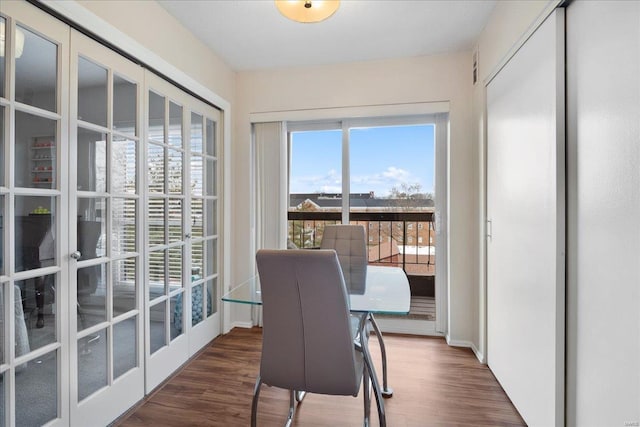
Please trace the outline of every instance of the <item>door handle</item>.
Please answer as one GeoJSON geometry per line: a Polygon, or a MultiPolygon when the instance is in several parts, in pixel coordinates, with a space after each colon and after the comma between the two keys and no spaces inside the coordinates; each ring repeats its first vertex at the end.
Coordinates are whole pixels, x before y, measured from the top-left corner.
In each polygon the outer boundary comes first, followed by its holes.
{"type": "Polygon", "coordinates": [[[82,256],[80,251],[74,251],[74,252],[70,254],[70,257],[76,260],[79,260],[82,256]]]}

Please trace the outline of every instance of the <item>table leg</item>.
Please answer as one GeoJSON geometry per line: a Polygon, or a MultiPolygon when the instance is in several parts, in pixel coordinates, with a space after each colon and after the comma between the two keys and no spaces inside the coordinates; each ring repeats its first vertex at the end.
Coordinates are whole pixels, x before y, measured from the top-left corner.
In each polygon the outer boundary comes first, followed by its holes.
{"type": "Polygon", "coordinates": [[[372,313],[369,313],[369,319],[374,329],[378,339],[381,351],[382,359],[383,383],[382,393],[383,397],[388,398],[393,396],[393,389],[388,386],[387,373],[387,363],[386,350],[383,338],[379,328],[372,313]]]}

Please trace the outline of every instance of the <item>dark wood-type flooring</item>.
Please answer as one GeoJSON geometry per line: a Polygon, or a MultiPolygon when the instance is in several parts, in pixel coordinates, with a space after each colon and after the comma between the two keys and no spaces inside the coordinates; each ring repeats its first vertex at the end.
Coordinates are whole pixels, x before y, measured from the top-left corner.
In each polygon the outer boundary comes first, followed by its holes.
{"type": "MultiPolygon", "coordinates": [[[[389,382],[394,391],[393,397],[385,400],[388,427],[420,426],[521,426],[525,424],[488,368],[480,364],[470,349],[449,347],[443,338],[385,335],[389,367],[389,382]]],[[[116,425],[128,427],[145,426],[249,426],[253,387],[259,366],[261,342],[261,329],[236,329],[218,338],[163,386],[117,421],[116,425]]],[[[362,391],[357,398],[338,396],[308,395],[297,409],[294,426],[362,426],[363,416],[362,391]]],[[[288,408],[288,391],[262,386],[258,417],[258,426],[283,426],[288,408]]],[[[376,337],[370,338],[370,348],[381,379],[380,355],[376,337]]],[[[378,425],[377,411],[372,400],[372,426],[378,425]]]]}

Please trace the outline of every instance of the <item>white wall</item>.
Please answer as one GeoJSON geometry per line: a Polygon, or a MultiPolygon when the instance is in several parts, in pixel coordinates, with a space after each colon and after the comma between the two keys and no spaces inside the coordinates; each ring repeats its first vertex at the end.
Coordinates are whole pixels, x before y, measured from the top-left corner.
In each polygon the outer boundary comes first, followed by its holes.
{"type": "Polygon", "coordinates": [[[450,269],[450,319],[449,330],[451,339],[462,344],[469,344],[476,321],[470,313],[474,304],[471,295],[477,269],[476,247],[478,204],[475,184],[478,164],[472,144],[471,125],[471,56],[469,52],[455,54],[344,64],[316,67],[283,69],[237,73],[236,143],[234,147],[234,217],[236,221],[233,234],[237,245],[233,254],[236,278],[248,277],[251,273],[250,260],[254,255],[249,247],[250,167],[250,127],[249,114],[263,112],[443,101],[450,101],[451,142],[450,151],[450,269]]]}

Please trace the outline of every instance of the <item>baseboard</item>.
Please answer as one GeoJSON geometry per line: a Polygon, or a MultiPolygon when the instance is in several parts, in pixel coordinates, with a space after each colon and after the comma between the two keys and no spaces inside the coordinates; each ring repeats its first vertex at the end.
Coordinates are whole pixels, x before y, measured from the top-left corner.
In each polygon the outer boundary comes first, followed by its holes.
{"type": "Polygon", "coordinates": [[[480,363],[485,364],[486,364],[486,362],[484,358],[484,354],[478,350],[475,344],[473,342],[471,345],[472,352],[473,351],[480,363]]]}
{"type": "Polygon", "coordinates": [[[450,338],[449,333],[445,337],[448,345],[456,347],[460,347],[469,348],[472,350],[479,362],[485,364],[484,356],[477,348],[473,342],[464,340],[454,340],[450,338]]]}
{"type": "Polygon", "coordinates": [[[233,327],[244,328],[251,328],[254,326],[252,322],[247,322],[235,321],[237,322],[232,322],[232,326],[231,329],[235,328],[233,327]]]}

